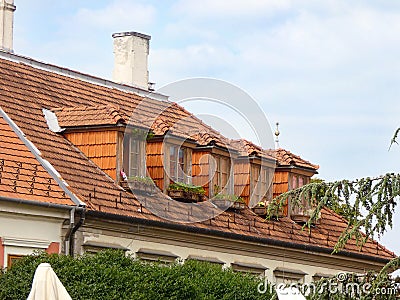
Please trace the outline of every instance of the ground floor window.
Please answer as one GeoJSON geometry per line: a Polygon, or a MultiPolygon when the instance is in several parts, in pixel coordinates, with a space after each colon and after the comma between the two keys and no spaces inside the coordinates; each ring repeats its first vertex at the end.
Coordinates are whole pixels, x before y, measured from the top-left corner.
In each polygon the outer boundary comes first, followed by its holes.
{"type": "Polygon", "coordinates": [[[7,267],[10,268],[13,264],[14,263],[18,260],[25,256],[25,255],[8,254],[7,263],[7,267]]]}
{"type": "Polygon", "coordinates": [[[136,253],[136,257],[142,260],[152,262],[159,262],[168,264],[171,263],[175,262],[178,257],[178,256],[168,251],[162,250],[153,249],[141,248],[136,253]]]}
{"type": "Polygon", "coordinates": [[[277,284],[282,284],[289,285],[295,283],[304,283],[305,275],[307,275],[308,274],[300,270],[289,269],[285,268],[276,268],[273,273],[274,273],[274,277],[276,285],[277,284]]]}

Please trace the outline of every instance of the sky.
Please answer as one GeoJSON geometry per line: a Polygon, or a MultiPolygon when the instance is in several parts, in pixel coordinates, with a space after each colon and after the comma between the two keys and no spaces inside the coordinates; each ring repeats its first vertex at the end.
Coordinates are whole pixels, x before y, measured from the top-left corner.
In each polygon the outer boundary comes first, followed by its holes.
{"type": "MultiPolygon", "coordinates": [[[[400,126],[400,1],[282,0],[205,0],[147,1],[125,0],[74,0],[64,1],[42,0],[14,0],[17,7],[14,23],[14,49],[15,53],[98,76],[111,79],[113,66],[112,32],[137,31],[151,35],[149,63],[150,80],[156,83],[156,88],[177,80],[195,77],[210,77],[230,82],[245,91],[258,102],[273,127],[276,122],[280,123],[280,146],[287,149],[320,166],[318,177],[328,180],[356,178],[400,171],[400,146],[395,146],[388,152],[389,144],[396,128],[400,126]]],[[[400,232],[400,212],[396,214],[395,228],[381,240],[386,246],[400,254],[400,241],[396,232],[400,232]]]]}

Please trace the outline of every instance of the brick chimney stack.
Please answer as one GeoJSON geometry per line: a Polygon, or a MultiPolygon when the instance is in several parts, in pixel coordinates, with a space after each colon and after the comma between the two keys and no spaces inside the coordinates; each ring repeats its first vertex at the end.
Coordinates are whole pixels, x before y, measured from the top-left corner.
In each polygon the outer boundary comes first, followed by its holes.
{"type": "Polygon", "coordinates": [[[114,63],[113,80],[119,83],[127,84],[147,90],[149,89],[148,62],[150,36],[136,32],[123,32],[121,33],[116,33],[112,34],[114,47],[114,63]]]}
{"type": "Polygon", "coordinates": [[[14,4],[14,0],[0,0],[0,49],[12,52],[13,50],[13,27],[14,11],[16,10],[16,6],[14,4]]]}

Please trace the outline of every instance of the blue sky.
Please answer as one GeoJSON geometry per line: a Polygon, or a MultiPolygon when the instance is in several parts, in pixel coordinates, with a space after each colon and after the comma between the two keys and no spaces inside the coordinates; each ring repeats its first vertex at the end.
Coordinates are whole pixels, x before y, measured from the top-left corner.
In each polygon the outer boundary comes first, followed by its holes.
{"type": "MultiPolygon", "coordinates": [[[[395,129],[400,126],[400,1],[280,0],[182,1],[79,0],[61,1],[39,0],[15,0],[16,4],[14,49],[16,53],[110,79],[113,66],[112,33],[123,31],[138,31],[152,35],[149,68],[151,81],[156,82],[158,87],[176,80],[193,77],[213,77],[231,82],[246,91],[258,101],[271,123],[280,122],[280,145],[321,166],[319,177],[329,180],[373,176],[389,172],[399,172],[400,147],[395,146],[389,153],[388,146],[395,129]]],[[[400,254],[400,244],[393,230],[382,241],[400,254]]],[[[396,228],[400,231],[400,221],[396,228]]]]}

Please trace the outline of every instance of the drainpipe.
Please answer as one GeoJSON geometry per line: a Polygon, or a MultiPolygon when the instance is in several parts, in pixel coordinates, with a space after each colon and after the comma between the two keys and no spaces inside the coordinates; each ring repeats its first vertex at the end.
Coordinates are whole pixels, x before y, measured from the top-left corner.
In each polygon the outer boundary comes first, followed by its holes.
{"type": "Polygon", "coordinates": [[[75,217],[76,207],[75,207],[70,210],[70,219],[69,226],[64,238],[64,249],[65,255],[69,255],[70,253],[70,239],[74,225],[75,221],[75,217]]]}
{"type": "Polygon", "coordinates": [[[70,212],[70,223],[66,233],[64,237],[64,242],[65,254],[68,255],[72,253],[70,249],[74,250],[74,234],[80,227],[84,222],[85,218],[86,208],[85,206],[76,206],[71,208],[69,205],[57,204],[20,199],[16,198],[6,197],[0,196],[0,202],[2,201],[14,203],[18,204],[31,205],[48,208],[64,209],[68,209],[70,212]],[[77,224],[75,224],[75,213],[78,211],[80,214],[80,218],[77,224]]]}
{"type": "Polygon", "coordinates": [[[78,229],[82,226],[85,220],[85,209],[79,209],[80,215],[79,221],[75,224],[75,214],[78,208],[74,207],[70,212],[70,223],[64,238],[64,242],[65,254],[68,255],[74,256],[75,240],[75,234],[78,229]]]}
{"type": "Polygon", "coordinates": [[[85,214],[86,210],[85,209],[81,209],[83,210],[80,210],[80,218],[78,222],[73,226],[71,233],[69,237],[69,255],[74,256],[75,245],[75,241],[74,236],[75,238],[75,233],[83,224],[85,220],[85,214]]]}

